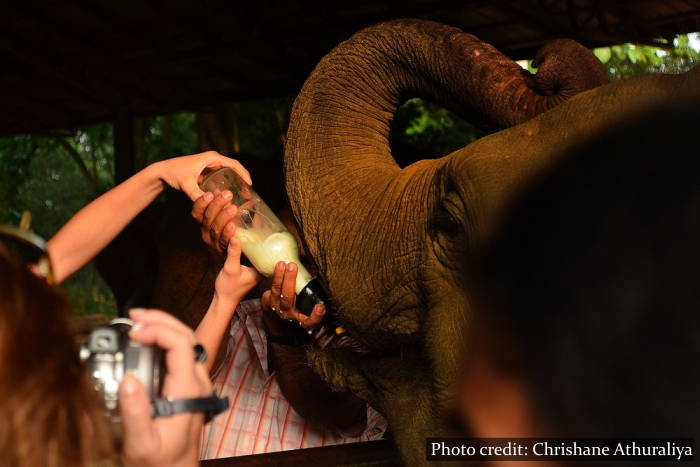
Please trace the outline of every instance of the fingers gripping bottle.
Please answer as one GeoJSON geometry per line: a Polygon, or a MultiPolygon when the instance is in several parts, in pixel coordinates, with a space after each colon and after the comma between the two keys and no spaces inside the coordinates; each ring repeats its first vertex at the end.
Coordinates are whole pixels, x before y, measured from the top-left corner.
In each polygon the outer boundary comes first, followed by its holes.
{"type": "Polygon", "coordinates": [[[235,236],[241,244],[242,251],[256,269],[265,276],[271,276],[277,263],[282,261],[286,263],[293,262],[298,266],[295,288],[297,310],[309,316],[316,303],[324,303],[321,286],[301,263],[299,256],[299,249],[295,238],[261,198],[235,171],[229,168],[221,168],[209,174],[199,185],[202,190],[216,195],[227,190],[234,194],[231,203],[237,206],[239,211],[235,220],[236,226],[235,236]]]}

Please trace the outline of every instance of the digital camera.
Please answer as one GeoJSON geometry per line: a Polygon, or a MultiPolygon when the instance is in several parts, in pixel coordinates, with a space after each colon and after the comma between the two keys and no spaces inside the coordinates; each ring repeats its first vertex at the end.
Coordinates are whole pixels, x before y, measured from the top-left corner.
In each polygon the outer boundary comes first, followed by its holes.
{"type": "Polygon", "coordinates": [[[112,421],[120,422],[118,407],[118,391],[122,380],[127,372],[131,374],[140,381],[152,401],[160,397],[164,375],[164,351],[156,346],[144,345],[131,340],[128,334],[134,323],[126,318],[118,318],[111,321],[109,325],[98,327],[90,333],[87,343],[82,345],[80,351],[80,356],[97,391],[104,397],[105,406],[112,421]]]}

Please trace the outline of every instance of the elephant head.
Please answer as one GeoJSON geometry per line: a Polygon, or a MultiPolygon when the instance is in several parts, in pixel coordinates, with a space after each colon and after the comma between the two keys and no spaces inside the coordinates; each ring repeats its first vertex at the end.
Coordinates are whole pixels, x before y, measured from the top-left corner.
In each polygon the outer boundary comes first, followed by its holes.
{"type": "Polygon", "coordinates": [[[673,95],[682,84],[699,91],[699,72],[682,77],[650,76],[585,91],[608,82],[604,68],[588,50],[572,41],[559,40],[545,46],[534,60],[540,69],[534,77],[490,46],[454,28],[426,21],[399,20],[364,29],[331,51],[315,68],[294,103],[285,151],[286,188],[300,231],[347,332],[366,349],[362,354],[339,350],[313,352],[309,355],[316,371],[337,390],[350,390],[364,398],[387,416],[405,461],[410,465],[424,462],[425,437],[449,433],[446,414],[460,362],[471,307],[469,290],[463,290],[462,263],[484,247],[513,198],[534,178],[577,143],[630,112],[673,95]],[[495,128],[514,127],[494,133],[442,158],[421,160],[402,169],[395,164],[388,141],[389,127],[396,108],[406,97],[425,96],[473,121],[495,128]]]}

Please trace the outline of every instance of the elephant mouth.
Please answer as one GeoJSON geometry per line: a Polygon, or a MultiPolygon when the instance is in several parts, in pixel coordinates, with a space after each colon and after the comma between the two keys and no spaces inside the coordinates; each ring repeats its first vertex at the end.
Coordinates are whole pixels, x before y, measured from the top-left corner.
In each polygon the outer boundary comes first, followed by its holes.
{"type": "Polygon", "coordinates": [[[316,342],[322,350],[329,348],[341,350],[359,354],[364,354],[369,353],[369,349],[368,349],[356,339],[351,336],[346,332],[339,334],[332,328],[327,326],[323,326],[313,334],[316,342]]]}

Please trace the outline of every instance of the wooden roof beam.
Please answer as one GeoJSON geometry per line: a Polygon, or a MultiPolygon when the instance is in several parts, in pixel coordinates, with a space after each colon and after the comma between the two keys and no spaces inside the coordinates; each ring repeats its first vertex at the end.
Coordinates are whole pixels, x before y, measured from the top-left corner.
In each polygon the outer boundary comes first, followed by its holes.
{"type": "Polygon", "coordinates": [[[78,97],[93,104],[101,106],[110,104],[110,103],[93,95],[85,90],[84,86],[54,67],[47,65],[43,58],[38,58],[29,51],[21,49],[16,43],[12,44],[0,36],[0,49],[3,49],[10,55],[20,62],[34,69],[38,74],[47,75],[53,78],[65,88],[70,91],[73,95],[78,97]]]}

